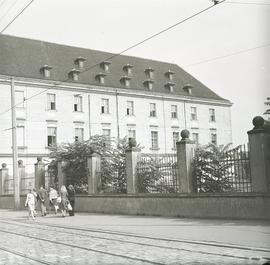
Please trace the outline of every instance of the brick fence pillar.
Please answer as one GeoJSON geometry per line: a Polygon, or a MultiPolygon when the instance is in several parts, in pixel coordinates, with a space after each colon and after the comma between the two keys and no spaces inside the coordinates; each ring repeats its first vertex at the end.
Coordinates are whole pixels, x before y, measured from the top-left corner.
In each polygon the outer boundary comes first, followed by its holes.
{"type": "Polygon", "coordinates": [[[21,194],[25,194],[27,189],[25,179],[25,165],[24,167],[23,162],[24,161],[20,160],[18,162],[18,171],[19,185],[21,194]]]}
{"type": "Polygon", "coordinates": [[[190,134],[188,130],[182,130],[181,133],[181,137],[182,137],[181,141],[180,141],[176,143],[177,147],[177,151],[178,173],[178,179],[180,187],[180,193],[192,193],[194,190],[193,184],[192,167],[192,160],[194,156],[194,151],[196,146],[195,142],[189,139],[189,134],[190,134]]]}
{"type": "Polygon", "coordinates": [[[253,119],[253,123],[254,127],[252,130],[248,131],[250,154],[250,161],[251,175],[253,191],[256,192],[270,192],[270,124],[261,117],[258,116],[253,119]]]}
{"type": "Polygon", "coordinates": [[[45,165],[42,161],[42,157],[37,157],[37,162],[35,164],[35,182],[34,186],[36,190],[40,190],[39,189],[42,184],[44,188],[45,182],[45,165]]]}
{"type": "Polygon", "coordinates": [[[5,194],[5,180],[8,179],[8,168],[5,166],[7,166],[6,163],[2,163],[2,168],[0,170],[0,196],[5,194]]]}
{"type": "Polygon", "coordinates": [[[88,194],[96,194],[99,192],[99,188],[101,184],[101,157],[100,155],[96,153],[92,153],[87,159],[88,177],[88,194]]]}
{"type": "Polygon", "coordinates": [[[127,193],[137,193],[138,188],[137,185],[136,167],[138,159],[139,159],[141,154],[141,150],[138,148],[134,146],[136,146],[136,142],[134,139],[130,138],[129,139],[129,147],[126,151],[126,167],[127,187],[127,193]]]}

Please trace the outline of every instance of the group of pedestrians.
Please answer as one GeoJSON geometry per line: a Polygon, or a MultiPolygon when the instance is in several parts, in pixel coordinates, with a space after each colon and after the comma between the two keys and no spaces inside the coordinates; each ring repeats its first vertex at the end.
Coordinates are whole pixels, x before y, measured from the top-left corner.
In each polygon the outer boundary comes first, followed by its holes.
{"type": "Polygon", "coordinates": [[[58,212],[58,210],[61,211],[63,217],[65,217],[68,210],[70,216],[74,216],[75,198],[75,191],[73,185],[69,185],[67,189],[64,185],[60,187],[60,191],[58,194],[57,190],[52,187],[50,187],[48,192],[42,185],[38,191],[38,193],[35,189],[31,189],[27,195],[25,203],[25,207],[28,207],[29,218],[31,218],[34,220],[37,214],[36,210],[39,203],[41,212],[41,216],[45,216],[48,214],[47,210],[48,208],[49,212],[52,206],[56,215],[58,212]]]}

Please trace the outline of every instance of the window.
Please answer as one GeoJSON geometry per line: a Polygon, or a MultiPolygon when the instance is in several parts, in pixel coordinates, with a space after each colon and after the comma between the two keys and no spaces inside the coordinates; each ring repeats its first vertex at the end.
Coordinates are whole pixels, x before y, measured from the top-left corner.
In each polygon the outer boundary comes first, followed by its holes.
{"type": "Polygon", "coordinates": [[[215,122],[216,121],[215,116],[215,109],[209,109],[209,114],[210,122],[215,122]]]}
{"type": "Polygon", "coordinates": [[[197,133],[192,133],[192,140],[195,141],[196,145],[200,144],[199,143],[199,134],[197,133]]]}
{"type": "Polygon", "coordinates": [[[16,133],[17,131],[17,145],[20,147],[25,146],[25,127],[23,126],[17,126],[16,133]]]}
{"type": "Polygon", "coordinates": [[[109,114],[109,99],[102,99],[101,112],[103,114],[109,114]]]}
{"type": "Polygon", "coordinates": [[[152,90],[153,89],[153,85],[154,81],[152,80],[145,80],[143,83],[145,88],[150,89],[148,90],[152,90]]]}
{"type": "Polygon", "coordinates": [[[134,129],[129,129],[128,132],[128,138],[132,138],[136,139],[136,130],[134,129]]]}
{"type": "Polygon", "coordinates": [[[158,149],[158,131],[151,131],[151,148],[154,149],[158,149]]]}
{"type": "Polygon", "coordinates": [[[50,70],[53,68],[50,66],[45,64],[44,66],[40,68],[40,73],[44,76],[42,77],[49,78],[51,74],[50,75],[50,70]]]}
{"type": "Polygon", "coordinates": [[[84,137],[84,129],[82,128],[75,128],[75,141],[83,141],[84,137]]]}
{"type": "Polygon", "coordinates": [[[150,103],[150,117],[156,117],[157,116],[156,109],[156,104],[154,103],[150,103]]]}
{"type": "Polygon", "coordinates": [[[111,135],[111,130],[109,129],[102,129],[102,135],[109,139],[111,135]]]}
{"type": "Polygon", "coordinates": [[[48,127],[47,130],[47,146],[52,146],[50,145],[56,144],[57,130],[57,128],[55,127],[48,127]]]}
{"type": "Polygon", "coordinates": [[[191,107],[191,120],[197,120],[197,111],[196,107],[191,107]]]}
{"type": "Polygon", "coordinates": [[[109,70],[109,65],[112,63],[108,61],[103,61],[105,62],[100,63],[100,67],[106,72],[110,71],[109,70]]]}
{"type": "Polygon", "coordinates": [[[48,110],[56,110],[56,95],[54,94],[49,94],[48,92],[47,97],[47,106],[48,110]]]}
{"type": "Polygon", "coordinates": [[[211,143],[216,145],[217,143],[217,134],[215,133],[211,133],[210,140],[211,143]]]}
{"type": "Polygon", "coordinates": [[[179,140],[179,132],[173,132],[173,149],[176,149],[176,144],[179,140]]]}
{"type": "Polygon", "coordinates": [[[153,79],[154,75],[154,69],[150,67],[146,69],[145,68],[145,73],[147,77],[148,78],[153,79]]]}
{"type": "Polygon", "coordinates": [[[132,101],[127,101],[127,115],[131,116],[134,115],[134,102],[132,101]]]}
{"type": "Polygon", "coordinates": [[[133,66],[129,64],[126,64],[123,68],[123,69],[126,73],[128,75],[132,75],[132,70],[133,66]]]}
{"type": "Polygon", "coordinates": [[[82,112],[82,96],[76,96],[78,95],[74,96],[74,111],[77,112],[82,112]]]}
{"type": "Polygon", "coordinates": [[[16,108],[24,108],[24,91],[17,91],[16,89],[15,94],[15,102],[16,108]]]}
{"type": "Polygon", "coordinates": [[[171,118],[177,119],[175,118],[179,117],[177,115],[177,105],[171,105],[171,118]]]}

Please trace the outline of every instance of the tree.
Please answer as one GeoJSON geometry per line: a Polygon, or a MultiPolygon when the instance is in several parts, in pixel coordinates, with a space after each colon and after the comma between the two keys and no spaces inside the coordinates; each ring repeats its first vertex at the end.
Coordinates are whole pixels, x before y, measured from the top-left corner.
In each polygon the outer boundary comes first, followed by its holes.
{"type": "Polygon", "coordinates": [[[58,145],[51,146],[49,155],[52,160],[51,165],[56,172],[57,168],[57,162],[66,161],[65,165],[63,169],[67,177],[67,184],[73,184],[77,192],[87,192],[88,188],[87,183],[87,157],[88,157],[95,152],[101,156],[101,162],[100,183],[99,188],[101,192],[103,191],[126,192],[125,156],[125,151],[128,147],[128,143],[127,138],[119,139],[117,140],[113,138],[108,139],[106,136],[95,135],[86,141],[76,141],[72,143],[65,143],[58,145]]]}
{"type": "Polygon", "coordinates": [[[198,147],[195,152],[195,155],[193,161],[193,170],[194,184],[199,192],[220,192],[229,191],[233,190],[232,182],[234,175],[231,169],[233,165],[232,161],[228,159],[228,155],[231,151],[230,148],[231,144],[223,145],[218,146],[214,144],[210,144],[203,147],[198,147]]]}

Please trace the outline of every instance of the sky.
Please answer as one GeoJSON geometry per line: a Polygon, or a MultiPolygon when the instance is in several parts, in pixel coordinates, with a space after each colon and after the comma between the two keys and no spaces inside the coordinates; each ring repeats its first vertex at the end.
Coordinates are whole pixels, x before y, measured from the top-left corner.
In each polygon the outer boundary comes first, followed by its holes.
{"type": "MultiPolygon", "coordinates": [[[[233,145],[248,143],[247,131],[252,129],[252,117],[263,114],[266,109],[264,103],[270,95],[270,0],[227,0],[213,8],[126,52],[127,55],[163,61],[177,64],[203,83],[219,95],[231,101],[233,105],[231,109],[232,119],[233,145]]],[[[110,52],[118,53],[160,31],[212,5],[211,0],[70,0],[36,0],[2,33],[28,38],[110,52]]],[[[2,30],[30,0],[0,0],[0,30],[2,30]]]]}

